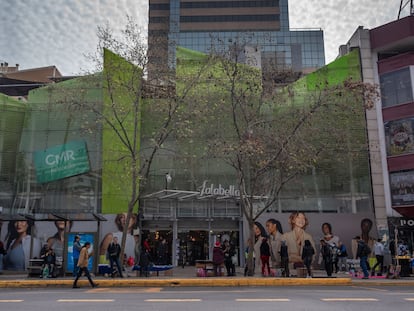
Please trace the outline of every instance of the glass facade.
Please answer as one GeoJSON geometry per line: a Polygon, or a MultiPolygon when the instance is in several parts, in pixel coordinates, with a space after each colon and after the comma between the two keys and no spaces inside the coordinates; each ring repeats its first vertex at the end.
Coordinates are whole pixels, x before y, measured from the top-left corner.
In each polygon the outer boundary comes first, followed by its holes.
{"type": "Polygon", "coordinates": [[[100,131],[90,132],[84,131],[84,122],[94,122],[94,115],[86,113],[79,115],[72,105],[78,101],[90,102],[98,106],[102,99],[99,87],[86,88],[84,79],[80,78],[31,91],[28,98],[28,108],[26,112],[26,121],[22,130],[18,156],[19,162],[14,173],[14,179],[10,189],[13,200],[3,206],[5,213],[15,214],[20,213],[59,213],[63,214],[74,213],[95,213],[100,212],[101,181],[100,175],[101,165],[101,146],[100,131]],[[44,172],[49,171],[51,177],[44,179],[39,173],[40,167],[35,162],[37,154],[43,154],[39,158],[44,172]],[[79,146],[82,146],[82,163],[76,161],[80,160],[79,146]],[[75,168],[78,164],[84,166],[80,171],[75,168]],[[66,162],[68,170],[64,172],[66,162]],[[82,88],[83,92],[78,91],[82,88]]]}
{"type": "Polygon", "coordinates": [[[176,69],[176,60],[175,49],[179,46],[204,53],[230,50],[235,43],[244,49],[245,58],[238,61],[266,70],[270,64],[277,64],[277,69],[308,73],[322,67],[325,63],[323,30],[306,30],[290,31],[289,26],[288,0],[272,1],[192,1],[169,0],[169,3],[159,4],[150,2],[149,37],[149,54],[151,59],[159,61],[158,66],[167,66],[171,70],[176,69]],[[154,55],[164,49],[168,57],[168,65],[154,55]],[[153,38],[168,36],[168,47],[161,44],[162,40],[153,38]],[[155,32],[158,26],[164,29],[166,33],[155,32]],[[232,7],[233,11],[223,11],[232,7]],[[167,17],[165,10],[169,10],[167,17]],[[254,56],[250,53],[254,50],[254,56]]]}
{"type": "MultiPolygon", "coordinates": [[[[269,211],[286,213],[298,210],[316,213],[372,213],[371,184],[370,180],[368,151],[366,146],[365,123],[364,113],[362,106],[353,110],[352,122],[348,122],[346,116],[339,114],[335,122],[336,126],[349,133],[349,144],[342,150],[331,149],[328,139],[325,151],[329,150],[327,158],[319,163],[315,168],[289,182],[283,189],[279,200],[273,204],[269,211]],[[344,154],[343,158],[337,154],[344,154]]],[[[173,189],[196,192],[200,190],[205,180],[216,187],[221,186],[227,189],[238,182],[235,172],[227,163],[225,159],[209,156],[204,144],[214,132],[213,128],[221,130],[222,134],[226,132],[226,122],[224,117],[210,120],[204,128],[193,128],[191,137],[182,138],[172,137],[162,145],[154,161],[152,170],[143,192],[143,196],[166,189],[165,174],[169,173],[173,178],[167,189],[173,189]]],[[[305,90],[298,88],[297,94],[311,93],[315,82],[327,80],[336,83],[342,79],[352,77],[357,80],[359,76],[359,54],[356,52],[333,63],[329,67],[310,75],[303,79],[298,81],[298,85],[305,85],[305,90]]],[[[194,211],[200,208],[199,214],[207,212],[204,200],[197,200],[189,193],[187,197],[183,194],[184,199],[169,202],[168,206],[175,203],[179,211],[187,211],[188,215],[193,215],[194,211]]],[[[151,134],[154,130],[154,115],[149,111],[143,111],[143,125],[142,150],[151,150],[146,147],[151,145],[151,134]]],[[[177,52],[179,62],[177,72],[182,73],[186,72],[184,66],[193,66],[188,55],[181,55],[182,49],[177,52]]],[[[205,98],[209,92],[215,93],[218,80],[211,84],[207,83],[202,89],[205,93],[197,93],[198,98],[197,102],[203,101],[199,98],[205,98]]],[[[165,208],[164,203],[151,199],[142,202],[144,210],[159,205],[165,208]]],[[[236,208],[235,202],[227,204],[233,204],[232,208],[236,208]]],[[[201,106],[193,109],[200,109],[204,111],[201,106]]],[[[235,138],[228,136],[229,141],[235,138]]],[[[231,213],[225,216],[231,218],[231,213]]],[[[187,71],[193,71],[193,67],[187,71]]],[[[217,97],[211,100],[217,101],[217,97]]]]}

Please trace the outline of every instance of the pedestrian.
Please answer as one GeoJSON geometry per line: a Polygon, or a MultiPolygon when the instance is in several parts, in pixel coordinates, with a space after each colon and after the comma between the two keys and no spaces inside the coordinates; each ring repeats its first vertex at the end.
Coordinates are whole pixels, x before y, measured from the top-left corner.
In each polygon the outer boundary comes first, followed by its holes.
{"type": "Polygon", "coordinates": [[[219,241],[216,241],[213,250],[213,263],[214,275],[217,276],[221,276],[221,268],[224,262],[224,252],[219,241]]]}
{"type": "Polygon", "coordinates": [[[81,236],[77,235],[74,237],[73,246],[73,250],[72,254],[73,258],[73,276],[77,277],[76,276],[78,271],[78,267],[77,264],[79,259],[80,251],[82,247],[81,243],[80,242],[80,237],[81,236]]]}
{"type": "Polygon", "coordinates": [[[360,237],[356,237],[355,240],[358,240],[357,252],[357,256],[360,260],[360,266],[364,274],[363,279],[368,279],[369,277],[368,266],[369,268],[368,261],[368,257],[371,252],[371,250],[367,243],[360,237]]]}
{"type": "Polygon", "coordinates": [[[110,267],[112,276],[113,278],[115,275],[116,271],[114,268],[114,263],[120,277],[123,278],[122,270],[120,262],[120,258],[121,248],[119,244],[118,243],[118,237],[114,236],[112,241],[109,245],[107,250],[110,263],[110,267]]]}
{"type": "Polygon", "coordinates": [[[376,264],[372,267],[371,272],[371,276],[374,276],[375,274],[375,270],[378,265],[380,266],[380,270],[378,274],[378,276],[382,276],[383,269],[384,269],[383,265],[384,259],[384,246],[381,241],[383,240],[379,239],[375,242],[374,249],[374,254],[376,258],[376,264]]]}
{"type": "Polygon", "coordinates": [[[267,275],[269,276],[271,275],[270,266],[270,255],[271,255],[270,251],[270,247],[268,241],[269,240],[265,237],[263,237],[260,247],[260,253],[261,267],[262,276],[266,276],[266,272],[267,272],[267,275]],[[266,267],[267,267],[267,271],[266,271],[266,267]]]}
{"type": "Polygon", "coordinates": [[[93,253],[88,254],[90,253],[88,251],[91,246],[91,242],[85,242],[81,249],[79,259],[77,265],[79,269],[73,284],[73,288],[79,288],[77,285],[77,281],[84,272],[91,286],[94,288],[98,286],[98,284],[94,283],[91,277],[90,273],[88,269],[88,264],[89,258],[93,253]]]}
{"type": "Polygon", "coordinates": [[[163,237],[161,237],[157,249],[157,262],[155,262],[159,265],[167,265],[168,263],[168,247],[166,239],[163,237]]]}
{"type": "Polygon", "coordinates": [[[302,259],[306,268],[307,268],[308,278],[310,278],[312,277],[311,270],[311,266],[315,252],[315,251],[309,240],[305,240],[302,252],[302,259]]]}
{"type": "Polygon", "coordinates": [[[53,249],[46,244],[40,257],[40,258],[44,260],[42,267],[42,273],[40,277],[43,278],[50,278],[56,275],[55,271],[56,261],[56,255],[53,249]]]}
{"type": "Polygon", "coordinates": [[[235,265],[233,261],[233,257],[236,254],[235,249],[232,243],[231,243],[227,240],[225,240],[224,243],[224,251],[223,249],[225,260],[225,264],[227,272],[227,276],[235,276],[235,265]]]}
{"type": "Polygon", "coordinates": [[[330,277],[332,276],[333,268],[332,253],[331,248],[327,242],[322,238],[320,241],[321,244],[320,253],[322,257],[322,259],[324,263],[324,267],[328,277],[330,277]]]}
{"type": "Polygon", "coordinates": [[[287,277],[291,276],[290,275],[289,268],[289,258],[288,247],[286,243],[287,242],[283,240],[281,242],[280,253],[282,272],[282,276],[287,277]]]}
{"type": "Polygon", "coordinates": [[[348,255],[346,246],[340,241],[338,246],[339,252],[337,256],[338,256],[338,264],[340,271],[345,272],[347,271],[347,263],[348,255]]]}
{"type": "Polygon", "coordinates": [[[335,273],[338,273],[339,269],[338,264],[338,258],[339,250],[338,246],[340,243],[340,238],[332,233],[332,227],[330,223],[326,222],[321,225],[322,233],[324,234],[323,238],[327,244],[331,247],[333,268],[335,271],[335,273]]]}

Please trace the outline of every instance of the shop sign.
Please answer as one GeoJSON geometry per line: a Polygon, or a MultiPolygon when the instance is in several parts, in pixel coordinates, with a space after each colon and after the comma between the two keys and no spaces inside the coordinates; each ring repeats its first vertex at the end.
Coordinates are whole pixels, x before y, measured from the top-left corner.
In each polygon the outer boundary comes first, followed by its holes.
{"type": "Polygon", "coordinates": [[[229,188],[223,188],[221,184],[218,185],[218,187],[215,187],[214,184],[207,185],[207,181],[204,181],[200,192],[200,196],[207,195],[215,195],[230,196],[239,197],[240,195],[240,191],[235,189],[235,185],[230,185],[229,188]]]}
{"type": "Polygon", "coordinates": [[[85,141],[73,141],[66,144],[52,147],[45,150],[34,152],[34,166],[35,164],[37,182],[44,183],[57,180],[87,172],[90,170],[89,160],[85,141]]]}
{"type": "Polygon", "coordinates": [[[399,220],[400,224],[400,227],[414,228],[414,219],[411,219],[403,218],[399,220]]]}

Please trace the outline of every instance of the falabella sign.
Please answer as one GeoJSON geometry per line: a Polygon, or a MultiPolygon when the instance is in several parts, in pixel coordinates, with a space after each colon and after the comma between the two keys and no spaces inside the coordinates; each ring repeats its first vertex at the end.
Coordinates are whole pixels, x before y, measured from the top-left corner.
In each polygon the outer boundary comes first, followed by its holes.
{"type": "Polygon", "coordinates": [[[207,181],[204,181],[203,184],[202,188],[200,191],[200,196],[207,195],[215,195],[230,196],[239,197],[240,195],[240,191],[236,189],[234,185],[230,185],[229,188],[223,188],[221,184],[220,183],[218,187],[214,187],[214,185],[213,184],[207,185],[207,181]]]}
{"type": "Polygon", "coordinates": [[[45,150],[34,152],[34,163],[36,171],[36,178],[38,183],[45,183],[84,173],[90,170],[89,160],[86,145],[84,141],[73,141],[66,144],[52,147],[45,150]]]}

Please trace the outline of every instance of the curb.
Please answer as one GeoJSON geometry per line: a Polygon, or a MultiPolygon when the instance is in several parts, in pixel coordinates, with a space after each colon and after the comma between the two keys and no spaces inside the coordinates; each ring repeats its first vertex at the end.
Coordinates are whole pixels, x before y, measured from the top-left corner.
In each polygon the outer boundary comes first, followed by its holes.
{"type": "MultiPolygon", "coordinates": [[[[271,286],[275,287],[280,286],[365,286],[414,286],[414,280],[383,280],[381,281],[372,279],[368,280],[359,280],[348,278],[325,278],[321,277],[313,278],[262,278],[248,277],[220,278],[211,277],[207,278],[164,278],[166,279],[146,278],[112,279],[103,279],[97,278],[93,279],[103,288],[128,287],[233,287],[254,286],[258,287],[263,286],[271,286]]],[[[73,284],[73,279],[28,279],[20,280],[11,279],[7,280],[0,280],[0,288],[45,288],[52,287],[71,288],[73,284]]],[[[79,286],[87,288],[90,287],[87,279],[77,281],[79,286]]]]}
{"type": "MultiPolygon", "coordinates": [[[[93,279],[102,287],[229,287],[252,286],[310,286],[314,285],[323,286],[341,286],[352,285],[352,280],[349,278],[285,278],[234,278],[188,278],[184,279],[180,278],[158,279],[129,279],[125,280],[121,279],[110,280],[104,279],[93,279]]],[[[73,279],[61,279],[45,280],[0,280],[0,288],[34,288],[57,287],[72,287],[73,283],[73,279]]],[[[78,284],[82,287],[88,287],[90,286],[87,280],[79,280],[78,284]]]]}

